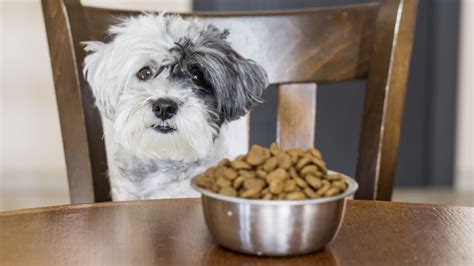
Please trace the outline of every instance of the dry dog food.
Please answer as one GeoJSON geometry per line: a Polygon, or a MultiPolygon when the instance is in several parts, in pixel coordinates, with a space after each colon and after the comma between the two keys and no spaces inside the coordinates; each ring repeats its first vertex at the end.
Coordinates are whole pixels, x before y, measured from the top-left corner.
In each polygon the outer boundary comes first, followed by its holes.
{"type": "Polygon", "coordinates": [[[326,166],[319,151],[314,148],[307,149],[295,148],[284,150],[280,149],[274,142],[268,149],[254,144],[248,154],[239,156],[234,160],[223,159],[217,166],[210,168],[196,178],[196,184],[201,187],[223,195],[253,199],[278,200],[299,200],[333,196],[344,192],[348,186],[343,176],[336,174],[328,174],[326,166]]]}

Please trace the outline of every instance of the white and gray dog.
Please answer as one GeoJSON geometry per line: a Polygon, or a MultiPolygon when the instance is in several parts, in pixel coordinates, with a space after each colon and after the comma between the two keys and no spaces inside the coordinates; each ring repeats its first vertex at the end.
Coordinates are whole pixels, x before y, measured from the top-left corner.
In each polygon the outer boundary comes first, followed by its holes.
{"type": "Polygon", "coordinates": [[[190,177],[200,173],[226,156],[227,150],[224,146],[221,128],[227,123],[243,116],[256,104],[260,102],[264,90],[268,84],[267,75],[263,68],[251,60],[245,59],[234,50],[226,39],[229,33],[227,29],[221,30],[196,18],[184,18],[174,15],[163,14],[145,14],[124,19],[117,25],[110,27],[109,32],[113,38],[109,43],[95,42],[85,42],[85,50],[90,53],[85,58],[84,73],[96,99],[96,104],[102,114],[113,122],[114,140],[119,147],[109,172],[113,200],[127,200],[184,197],[197,196],[190,186],[190,177]]]}

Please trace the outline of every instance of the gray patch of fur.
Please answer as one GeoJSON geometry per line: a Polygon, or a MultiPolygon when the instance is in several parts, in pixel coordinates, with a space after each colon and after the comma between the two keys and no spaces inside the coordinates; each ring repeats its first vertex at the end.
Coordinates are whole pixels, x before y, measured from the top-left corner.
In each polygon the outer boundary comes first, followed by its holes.
{"type": "Polygon", "coordinates": [[[264,69],[253,61],[249,59],[245,59],[232,48],[229,42],[225,41],[230,31],[226,30],[221,31],[211,24],[205,30],[201,31],[199,36],[196,40],[192,42],[188,39],[183,39],[179,41],[179,49],[175,48],[171,50],[179,52],[179,64],[182,69],[186,70],[188,66],[196,64],[202,68],[204,72],[206,80],[212,84],[216,98],[217,104],[216,109],[226,121],[232,121],[237,119],[244,115],[258,103],[262,102],[261,98],[264,90],[268,85],[268,80],[267,75],[264,69]]]}

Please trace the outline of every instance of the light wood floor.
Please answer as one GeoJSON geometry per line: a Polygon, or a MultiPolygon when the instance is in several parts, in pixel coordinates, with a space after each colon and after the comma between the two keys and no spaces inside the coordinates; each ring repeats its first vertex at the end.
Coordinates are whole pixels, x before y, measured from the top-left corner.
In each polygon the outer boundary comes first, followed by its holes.
{"type": "Polygon", "coordinates": [[[474,191],[470,190],[461,191],[457,191],[451,188],[438,187],[440,188],[397,188],[394,190],[393,201],[407,202],[440,204],[465,206],[474,207],[474,191]]]}

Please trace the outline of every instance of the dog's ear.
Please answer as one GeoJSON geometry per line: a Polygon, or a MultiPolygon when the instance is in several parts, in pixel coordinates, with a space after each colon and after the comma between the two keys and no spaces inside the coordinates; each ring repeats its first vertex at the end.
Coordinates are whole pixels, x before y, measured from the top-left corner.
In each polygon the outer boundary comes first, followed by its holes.
{"type": "Polygon", "coordinates": [[[234,50],[226,39],[229,34],[227,28],[221,31],[211,24],[201,34],[200,38],[193,44],[189,48],[191,53],[196,54],[195,59],[205,70],[204,73],[206,80],[212,84],[217,100],[217,106],[224,120],[229,122],[237,119],[243,116],[257,104],[262,102],[262,97],[264,90],[268,85],[268,79],[266,71],[259,65],[252,60],[244,58],[234,50]]]}
{"type": "Polygon", "coordinates": [[[119,85],[119,80],[116,69],[118,63],[114,60],[113,49],[113,43],[107,44],[100,42],[91,41],[89,42],[84,42],[84,49],[88,54],[85,58],[83,72],[85,78],[89,84],[94,95],[96,105],[104,116],[110,119],[113,119],[115,113],[115,109],[120,95],[123,90],[119,85]]]}
{"type": "Polygon", "coordinates": [[[243,116],[253,108],[258,103],[263,102],[262,97],[264,90],[268,85],[267,75],[264,69],[253,61],[249,59],[243,58],[233,50],[230,52],[226,53],[227,61],[230,63],[225,65],[226,71],[225,78],[227,82],[215,87],[216,92],[219,97],[219,101],[221,106],[221,112],[225,120],[229,122],[238,119],[243,116]]]}

